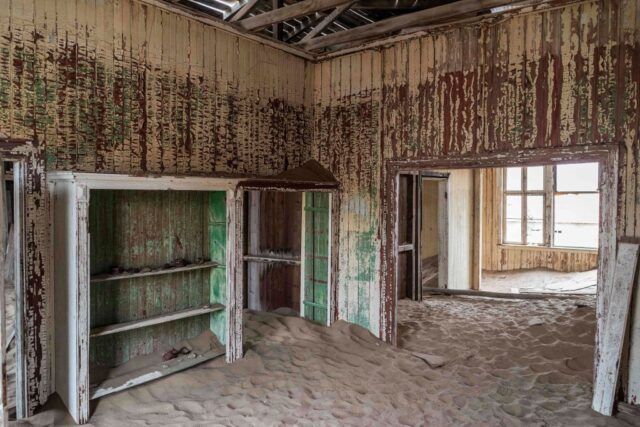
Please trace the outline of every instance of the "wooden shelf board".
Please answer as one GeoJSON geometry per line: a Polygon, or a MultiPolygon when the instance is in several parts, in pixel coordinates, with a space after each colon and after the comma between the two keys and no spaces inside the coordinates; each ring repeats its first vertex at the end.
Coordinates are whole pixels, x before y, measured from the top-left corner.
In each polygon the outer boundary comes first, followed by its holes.
{"type": "Polygon", "coordinates": [[[97,337],[155,325],[182,319],[201,315],[223,310],[225,306],[221,304],[209,304],[199,307],[182,310],[138,320],[110,325],[100,327],[92,328],[90,333],[90,337],[97,337]]]}
{"type": "Polygon", "coordinates": [[[204,362],[224,355],[226,351],[219,349],[213,349],[201,355],[196,355],[190,354],[171,360],[152,365],[118,377],[108,379],[90,389],[90,399],[96,399],[114,393],[139,385],[170,375],[189,368],[204,362]]]}
{"type": "Polygon", "coordinates": [[[200,264],[192,264],[181,267],[177,267],[146,272],[130,273],[97,275],[90,278],[90,283],[96,283],[127,279],[160,275],[171,274],[181,272],[190,271],[208,268],[214,268],[220,265],[218,262],[210,261],[200,264]]]}
{"type": "Polygon", "coordinates": [[[246,255],[242,258],[247,262],[273,263],[281,263],[293,265],[300,265],[301,263],[300,258],[288,258],[271,256],[251,255],[246,255]]]}

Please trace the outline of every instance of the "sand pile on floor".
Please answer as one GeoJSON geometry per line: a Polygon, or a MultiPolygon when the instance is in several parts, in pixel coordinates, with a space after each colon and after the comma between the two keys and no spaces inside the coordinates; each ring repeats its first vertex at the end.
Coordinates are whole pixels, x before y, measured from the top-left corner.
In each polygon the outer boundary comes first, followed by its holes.
{"type": "MultiPolygon", "coordinates": [[[[574,425],[579,426],[624,425],[616,420],[600,416],[589,410],[592,348],[594,328],[593,298],[579,301],[589,307],[578,308],[575,301],[527,301],[471,300],[467,298],[433,297],[421,303],[404,301],[400,305],[400,343],[406,349],[395,349],[379,341],[363,328],[340,321],[327,329],[298,318],[265,313],[246,312],[246,358],[229,366],[218,359],[190,370],[99,400],[90,422],[95,426],[208,425],[402,425],[461,426],[574,425]],[[447,359],[443,366],[433,368],[410,352],[417,352],[447,359]],[[542,319],[542,325],[528,326],[530,316],[542,319]]],[[[50,410],[35,417],[27,425],[62,424],[66,421],[61,411],[50,410]]]]}

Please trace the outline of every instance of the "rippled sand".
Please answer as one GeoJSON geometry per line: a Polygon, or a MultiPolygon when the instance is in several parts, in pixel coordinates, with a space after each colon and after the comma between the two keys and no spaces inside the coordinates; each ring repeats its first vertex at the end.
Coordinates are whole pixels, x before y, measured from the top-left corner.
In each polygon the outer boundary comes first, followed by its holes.
{"type": "MultiPolygon", "coordinates": [[[[341,321],[327,329],[296,317],[246,312],[246,358],[232,365],[214,361],[158,381],[101,399],[94,410],[90,424],[98,426],[204,425],[350,425],[509,426],[528,425],[551,426],[584,426],[627,425],[615,419],[600,416],[589,409],[595,320],[593,296],[568,300],[528,301],[483,299],[459,297],[431,297],[422,302],[401,301],[399,308],[399,350],[384,344],[362,328],[341,321]],[[444,366],[433,368],[411,352],[440,356],[444,359],[444,366]]],[[[29,420],[33,425],[64,424],[63,411],[52,409],[29,420]]]]}

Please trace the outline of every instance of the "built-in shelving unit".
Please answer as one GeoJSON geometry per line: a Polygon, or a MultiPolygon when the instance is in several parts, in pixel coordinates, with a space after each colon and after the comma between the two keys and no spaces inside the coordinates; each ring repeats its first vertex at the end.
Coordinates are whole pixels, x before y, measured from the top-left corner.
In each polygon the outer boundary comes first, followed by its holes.
{"type": "Polygon", "coordinates": [[[89,401],[175,373],[215,358],[231,354],[228,333],[230,318],[230,284],[227,272],[228,252],[229,224],[233,219],[227,208],[236,180],[195,177],[135,177],[118,175],[54,172],[48,175],[53,212],[56,313],[56,390],[76,422],[85,423],[90,417],[89,401]]]}

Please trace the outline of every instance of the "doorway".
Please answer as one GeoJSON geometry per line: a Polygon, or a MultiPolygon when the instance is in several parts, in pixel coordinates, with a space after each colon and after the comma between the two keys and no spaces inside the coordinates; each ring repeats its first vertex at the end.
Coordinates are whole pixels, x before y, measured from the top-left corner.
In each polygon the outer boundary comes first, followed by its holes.
{"type": "Polygon", "coordinates": [[[399,299],[422,300],[423,287],[447,288],[448,278],[448,248],[449,244],[448,205],[449,173],[425,171],[399,175],[398,214],[398,245],[397,254],[399,268],[397,294],[399,299]]]}
{"type": "Polygon", "coordinates": [[[273,311],[279,314],[302,317],[323,325],[330,325],[330,308],[332,304],[331,291],[331,192],[315,191],[296,191],[254,190],[245,192],[244,230],[246,230],[243,245],[244,274],[243,293],[244,308],[259,311],[273,311]]]}

